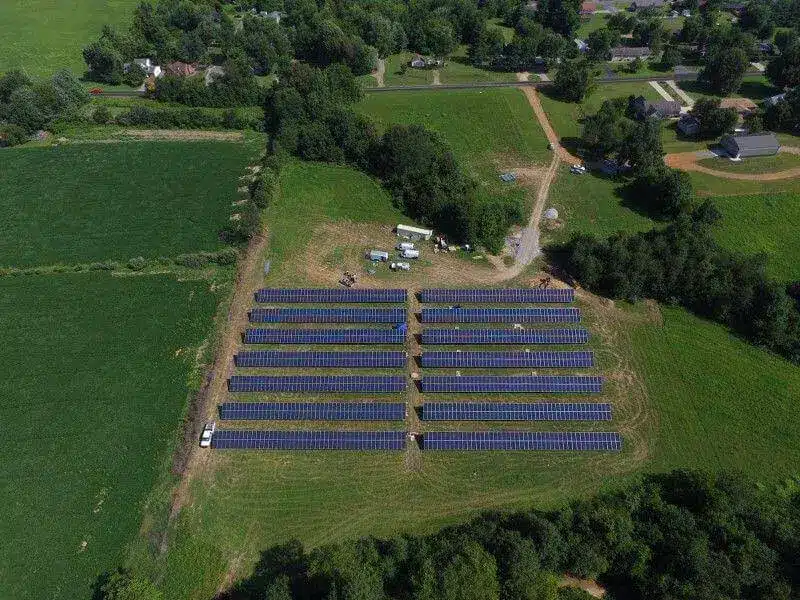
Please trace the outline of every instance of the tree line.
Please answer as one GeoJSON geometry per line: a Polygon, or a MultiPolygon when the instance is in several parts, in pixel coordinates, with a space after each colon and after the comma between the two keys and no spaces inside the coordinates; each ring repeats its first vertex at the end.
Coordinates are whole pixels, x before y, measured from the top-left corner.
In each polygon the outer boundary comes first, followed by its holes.
{"type": "MultiPolygon", "coordinates": [[[[607,589],[606,599],[672,600],[676,599],[789,600],[796,596],[800,575],[796,558],[800,549],[800,497],[794,488],[761,488],[740,476],[677,470],[671,473],[648,475],[622,489],[600,494],[553,511],[531,510],[514,513],[486,513],[473,520],[424,536],[402,535],[389,539],[365,538],[340,542],[308,550],[295,540],[264,550],[252,576],[221,597],[227,600],[591,600],[586,592],[561,585],[563,573],[597,580],[607,589]]],[[[161,593],[143,577],[123,572],[104,579],[101,586],[103,600],[161,600],[161,593]],[[123,595],[127,588],[138,589],[138,595],[123,595]]]]}
{"type": "Polygon", "coordinates": [[[381,133],[369,118],[354,111],[352,107],[363,95],[360,85],[346,66],[337,63],[321,70],[301,62],[291,66],[268,92],[265,107],[265,124],[273,150],[279,149],[308,160],[349,164],[378,178],[391,194],[396,205],[413,218],[448,235],[455,241],[478,243],[495,252],[502,248],[507,227],[524,219],[524,211],[519,199],[483,198],[478,195],[475,182],[465,174],[445,140],[439,135],[419,125],[393,126],[381,133]]]}

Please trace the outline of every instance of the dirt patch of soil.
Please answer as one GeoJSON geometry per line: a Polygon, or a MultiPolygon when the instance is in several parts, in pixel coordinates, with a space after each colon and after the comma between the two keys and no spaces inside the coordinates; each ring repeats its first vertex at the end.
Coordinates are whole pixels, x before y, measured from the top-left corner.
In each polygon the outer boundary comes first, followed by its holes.
{"type": "Polygon", "coordinates": [[[232,131],[181,130],[168,130],[158,129],[148,130],[126,129],[121,135],[144,140],[169,140],[182,141],[205,140],[234,141],[242,141],[244,138],[242,132],[232,131]]]}
{"type": "Polygon", "coordinates": [[[573,587],[581,589],[585,591],[592,596],[596,598],[603,598],[607,591],[594,580],[580,579],[570,576],[564,576],[559,583],[559,587],[573,587]]]}

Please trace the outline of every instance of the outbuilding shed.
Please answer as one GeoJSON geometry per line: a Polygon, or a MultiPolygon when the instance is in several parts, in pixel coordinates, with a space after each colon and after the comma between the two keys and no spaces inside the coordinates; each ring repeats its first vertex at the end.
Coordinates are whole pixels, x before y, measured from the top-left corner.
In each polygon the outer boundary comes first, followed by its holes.
{"type": "Polygon", "coordinates": [[[775,155],[780,149],[780,144],[775,134],[768,132],[763,133],[746,135],[729,135],[723,136],[720,143],[732,158],[740,158],[775,155]]]}

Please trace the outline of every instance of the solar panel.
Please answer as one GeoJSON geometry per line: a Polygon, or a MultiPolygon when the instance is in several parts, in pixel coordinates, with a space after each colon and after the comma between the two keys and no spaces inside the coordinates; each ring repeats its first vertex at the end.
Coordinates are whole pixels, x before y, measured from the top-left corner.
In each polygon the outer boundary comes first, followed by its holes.
{"type": "Polygon", "coordinates": [[[598,376],[557,375],[548,376],[429,376],[421,378],[421,385],[423,393],[486,392],[517,393],[600,393],[602,390],[603,378],[598,376]]]}
{"type": "Polygon", "coordinates": [[[264,431],[242,430],[219,430],[212,436],[212,447],[216,449],[275,449],[298,450],[404,450],[406,434],[401,431],[264,431]]]}
{"type": "Polygon", "coordinates": [[[421,363],[423,367],[436,368],[569,368],[592,367],[594,362],[592,351],[558,352],[554,351],[518,352],[473,352],[451,351],[431,351],[421,354],[421,363]]]}
{"type": "Polygon", "coordinates": [[[493,303],[514,303],[518,302],[537,303],[568,303],[574,301],[574,290],[570,288],[562,289],[540,289],[423,289],[420,294],[421,301],[431,303],[470,302],[493,303]]]}
{"type": "Polygon", "coordinates": [[[255,301],[261,303],[274,302],[299,303],[405,303],[407,298],[407,291],[403,289],[343,289],[261,289],[256,292],[255,301]]]}
{"type": "Polygon", "coordinates": [[[364,368],[400,368],[405,366],[407,361],[407,353],[400,351],[366,352],[289,351],[246,351],[238,353],[235,357],[235,363],[237,367],[304,367],[308,368],[319,367],[364,368]]]}
{"type": "Polygon", "coordinates": [[[300,402],[251,403],[246,402],[228,402],[220,405],[219,412],[222,420],[311,420],[334,421],[383,421],[404,420],[406,407],[404,403],[366,402],[349,403],[345,402],[304,403],[300,402]]]}
{"type": "Polygon", "coordinates": [[[402,323],[406,321],[406,310],[402,308],[257,308],[250,311],[249,322],[279,323],[283,322],[300,323],[402,323]]]}
{"type": "Polygon", "coordinates": [[[557,308],[547,307],[525,308],[423,308],[421,313],[422,323],[499,323],[503,322],[520,323],[578,323],[581,319],[580,310],[576,308],[557,308]]]}
{"type": "Polygon", "coordinates": [[[426,421],[596,421],[611,420],[611,405],[606,403],[501,403],[483,402],[429,403],[425,402],[422,411],[422,419],[426,421]]]}
{"type": "Polygon", "coordinates": [[[406,376],[304,376],[232,376],[229,380],[229,392],[303,392],[358,393],[386,393],[403,391],[406,387],[406,376]]]}
{"type": "Polygon", "coordinates": [[[589,335],[587,330],[582,328],[575,328],[571,329],[427,329],[423,329],[422,334],[422,344],[492,344],[496,345],[511,344],[583,344],[588,342],[589,335]]]}
{"type": "Polygon", "coordinates": [[[618,433],[606,432],[554,432],[487,431],[483,432],[434,432],[423,434],[423,449],[428,450],[577,450],[620,451],[622,444],[622,439],[618,433]]]}
{"type": "Polygon", "coordinates": [[[405,340],[405,331],[397,329],[248,329],[245,333],[245,343],[252,344],[365,344],[369,343],[380,344],[402,344],[405,340]]]}

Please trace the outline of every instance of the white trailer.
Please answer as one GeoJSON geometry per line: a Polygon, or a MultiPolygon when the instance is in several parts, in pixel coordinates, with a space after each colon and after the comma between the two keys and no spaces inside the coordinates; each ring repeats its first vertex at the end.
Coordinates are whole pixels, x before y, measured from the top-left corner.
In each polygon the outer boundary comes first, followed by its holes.
{"type": "Polygon", "coordinates": [[[432,230],[425,229],[406,225],[398,224],[396,228],[396,232],[398,236],[414,240],[429,240],[433,234],[432,230]]]}
{"type": "Polygon", "coordinates": [[[407,262],[397,262],[395,263],[391,263],[390,268],[393,270],[395,270],[410,271],[411,267],[411,265],[407,262]]]}
{"type": "Polygon", "coordinates": [[[367,257],[369,260],[386,262],[389,258],[388,252],[373,249],[367,253],[367,257]]]}
{"type": "Polygon", "coordinates": [[[413,250],[415,246],[414,247],[414,243],[410,242],[400,242],[396,247],[397,250],[413,250]]]}
{"type": "Polygon", "coordinates": [[[419,250],[413,249],[405,249],[400,252],[402,258],[409,259],[415,259],[419,258],[420,254],[419,250]]]}

